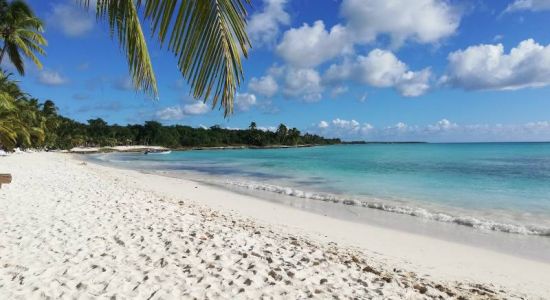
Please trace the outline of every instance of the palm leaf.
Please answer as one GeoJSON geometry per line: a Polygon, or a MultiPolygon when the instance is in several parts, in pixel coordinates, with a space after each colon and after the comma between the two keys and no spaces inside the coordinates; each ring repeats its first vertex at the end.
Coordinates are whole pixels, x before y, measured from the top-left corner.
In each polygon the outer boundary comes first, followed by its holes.
{"type": "MultiPolygon", "coordinates": [[[[156,82],[145,39],[139,22],[138,9],[144,7],[144,19],[150,22],[152,36],[156,35],[162,47],[166,42],[168,50],[174,54],[180,71],[190,86],[194,97],[206,101],[212,101],[212,108],[218,104],[223,108],[226,116],[232,113],[235,93],[243,78],[241,55],[247,56],[250,43],[246,31],[246,11],[243,3],[251,0],[136,0],[97,0],[96,9],[97,18],[108,20],[112,36],[116,33],[117,38],[128,58],[128,62],[134,85],[154,96],[158,94],[156,82]]],[[[80,0],[88,8],[91,0],[80,0]]]]}
{"type": "MultiPolygon", "coordinates": [[[[133,82],[136,89],[141,89],[152,96],[156,97],[158,93],[156,80],[145,39],[142,30],[137,9],[133,0],[101,0],[97,2],[97,17],[107,19],[111,32],[112,38],[116,35],[121,47],[126,55],[130,73],[132,76],[133,82]]],[[[87,0],[85,5],[89,5],[89,0],[87,0]]]]}
{"type": "Polygon", "coordinates": [[[2,146],[9,150],[13,149],[14,148],[17,141],[17,132],[13,130],[13,128],[12,124],[7,122],[8,120],[2,121],[0,121],[0,146],[2,146]]]}
{"type": "Polygon", "coordinates": [[[42,65],[35,53],[44,55],[45,51],[40,47],[47,44],[46,40],[41,34],[43,31],[42,21],[36,17],[28,5],[23,1],[19,0],[15,0],[7,4],[3,1],[3,9],[1,19],[2,32],[0,32],[0,38],[4,41],[1,52],[0,59],[1,61],[6,53],[20,75],[24,75],[24,64],[19,50],[23,50],[23,55],[29,58],[41,69],[42,65]]]}
{"type": "Polygon", "coordinates": [[[24,75],[25,73],[23,60],[19,52],[18,45],[14,43],[11,41],[5,41],[5,46],[7,51],[6,51],[13,65],[16,69],[20,75],[24,75]]]}

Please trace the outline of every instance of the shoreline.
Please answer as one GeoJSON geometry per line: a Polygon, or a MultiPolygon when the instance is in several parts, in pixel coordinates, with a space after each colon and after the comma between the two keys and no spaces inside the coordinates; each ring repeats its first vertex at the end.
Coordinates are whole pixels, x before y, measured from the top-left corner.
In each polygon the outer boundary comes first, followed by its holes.
{"type": "MultiPolygon", "coordinates": [[[[420,265],[426,274],[443,277],[447,280],[455,281],[466,280],[483,281],[482,277],[475,276],[472,271],[469,275],[461,274],[458,279],[452,274],[447,274],[448,269],[436,275],[430,273],[439,267],[426,263],[425,260],[434,258],[440,255],[438,247],[452,249],[456,246],[460,249],[460,256],[475,256],[483,253],[480,260],[462,257],[463,262],[451,262],[457,269],[452,272],[462,269],[464,263],[470,267],[489,264],[490,268],[482,268],[484,272],[492,273],[490,269],[497,269],[501,259],[506,262],[512,258],[528,262],[534,266],[540,263],[550,273],[550,262],[545,258],[541,260],[498,251],[477,245],[467,244],[443,238],[440,234],[434,238],[430,237],[431,231],[420,233],[418,229],[411,231],[401,225],[390,227],[386,224],[372,224],[356,221],[347,221],[338,217],[327,215],[323,212],[312,212],[299,207],[294,207],[278,202],[273,202],[256,194],[249,194],[229,189],[224,186],[177,176],[122,168],[107,164],[91,163],[105,168],[135,172],[138,180],[142,177],[138,174],[146,175],[147,181],[139,181],[145,186],[175,196],[184,196],[172,187],[183,183],[211,188],[223,194],[227,193],[236,197],[243,202],[236,205],[229,202],[212,200],[216,197],[205,197],[200,199],[209,205],[227,211],[236,211],[251,218],[258,219],[271,224],[288,227],[288,219],[276,217],[267,212],[280,210],[282,215],[293,214],[299,215],[292,219],[295,233],[313,235],[313,238],[324,240],[331,242],[336,241],[350,247],[360,247],[368,251],[374,250],[370,246],[377,244],[376,249],[372,252],[378,254],[396,251],[393,258],[405,256],[404,252],[412,249],[398,249],[401,244],[414,245],[420,248],[413,251],[419,251],[406,259],[400,260],[394,265],[411,264],[419,263],[412,268],[417,272],[420,265]],[[367,232],[374,232],[373,237],[368,239],[358,238],[354,233],[359,227],[367,232]],[[403,237],[403,241],[395,241],[391,238],[383,241],[376,241],[376,237],[393,235],[403,237]],[[338,229],[328,233],[318,229],[325,226],[338,229]],[[492,258],[485,262],[479,261],[489,257],[493,253],[500,258],[492,258]],[[431,255],[420,254],[430,248],[431,255]],[[324,225],[329,220],[334,222],[334,226],[324,225]],[[387,246],[394,243],[398,245],[392,245],[389,252],[387,246]],[[468,249],[468,254],[461,251],[468,249]],[[412,242],[416,239],[422,240],[412,242]]],[[[518,238],[529,238],[544,239],[544,236],[533,236],[502,232],[489,232],[488,235],[497,234],[507,237],[511,235],[518,238]]],[[[480,235],[487,234],[477,229],[452,223],[442,223],[450,228],[459,226],[460,231],[475,231],[480,235]]],[[[403,217],[407,218],[412,216],[398,214],[374,209],[374,213],[391,214],[390,217],[403,217]]],[[[550,295],[550,287],[546,287],[541,295],[550,295]]],[[[509,268],[506,273],[512,274],[515,272],[515,268],[509,268]]],[[[454,257],[445,257],[444,260],[447,264],[454,257]]],[[[540,276],[550,279],[550,275],[544,275],[541,271],[540,276]]],[[[413,222],[423,222],[414,218],[413,222]]]]}
{"type": "MultiPolygon", "coordinates": [[[[139,168],[126,166],[91,156],[82,158],[102,165],[125,169],[141,171],[150,174],[164,175],[209,184],[239,193],[250,194],[265,200],[276,201],[280,197],[287,197],[300,201],[308,200],[321,203],[334,203],[340,205],[340,210],[348,210],[356,208],[379,211],[392,214],[392,216],[399,215],[418,218],[417,222],[432,221],[442,226],[449,225],[463,227],[481,232],[490,232],[532,237],[548,238],[548,244],[550,248],[550,223],[536,224],[531,222],[521,221],[514,215],[498,215],[493,217],[486,214],[476,214],[476,211],[434,204],[429,205],[425,203],[421,205],[410,202],[391,200],[373,197],[363,197],[351,194],[322,191],[282,185],[275,183],[266,183],[248,178],[234,178],[228,179],[219,175],[212,175],[195,170],[191,171],[184,169],[179,173],[168,169],[151,169],[143,170],[139,168]]],[[[550,262],[550,254],[544,257],[550,262]]]]}
{"type": "Polygon", "coordinates": [[[261,146],[243,145],[200,147],[180,147],[172,148],[161,146],[151,146],[143,145],[129,146],[85,147],[76,147],[66,151],[67,153],[82,154],[88,154],[109,153],[113,152],[120,153],[130,153],[143,152],[148,150],[165,151],[190,151],[213,150],[231,150],[254,149],[262,150],[265,149],[281,149],[304,148],[324,146],[331,146],[329,145],[303,144],[305,145],[277,145],[261,146]]]}
{"type": "Polygon", "coordinates": [[[373,210],[377,210],[388,213],[413,217],[428,221],[462,226],[476,230],[508,234],[546,238],[550,238],[550,228],[532,224],[504,223],[498,220],[483,218],[462,212],[457,214],[449,211],[449,209],[441,209],[441,206],[435,207],[412,205],[405,203],[400,204],[396,201],[392,202],[375,198],[359,198],[352,195],[345,195],[322,192],[316,192],[308,191],[270,184],[264,184],[252,181],[248,182],[234,181],[228,181],[224,184],[218,184],[227,187],[234,187],[239,189],[270,193],[270,194],[288,196],[293,198],[334,203],[351,207],[363,208],[373,210]]]}
{"type": "MultiPolygon", "coordinates": [[[[179,224],[197,212],[197,207],[211,211],[200,224],[209,228],[214,236],[227,234],[226,239],[231,240],[248,230],[252,231],[246,241],[265,250],[266,244],[257,244],[265,238],[286,247],[288,242],[297,241],[301,246],[293,251],[301,256],[314,249],[336,251],[338,257],[350,252],[357,261],[351,260],[354,267],[346,266],[346,259],[326,265],[323,270],[341,270],[343,278],[359,278],[368,285],[337,281],[334,272],[328,280],[342,297],[353,297],[353,292],[365,292],[362,296],[395,297],[451,297],[446,291],[469,298],[514,298],[524,294],[535,300],[550,295],[550,288],[547,284],[550,271],[550,264],[530,260],[474,247],[381,227],[350,222],[315,214],[188,180],[138,172],[90,163],[84,164],[78,159],[65,154],[35,153],[2,158],[2,171],[14,173],[14,182],[0,189],[0,214],[14,212],[17,216],[3,216],[2,228],[17,230],[36,225],[24,218],[30,216],[46,223],[50,207],[60,205],[58,214],[68,209],[68,214],[55,217],[69,223],[86,224],[88,214],[92,221],[87,229],[93,231],[114,224],[122,237],[101,241],[108,249],[121,247],[119,240],[127,245],[135,243],[126,228],[131,225],[138,234],[148,222],[161,222],[155,228],[163,231],[179,224]],[[225,225],[214,230],[212,226],[223,223],[223,219],[248,224],[244,227],[225,225]],[[94,205],[92,212],[75,213],[94,205]],[[177,216],[181,219],[173,224],[168,222],[177,216]],[[163,219],[154,219],[156,214],[164,215],[163,219]],[[44,200],[37,199],[38,195],[44,195],[44,200]],[[69,179],[66,183],[60,182],[62,178],[69,179]],[[367,266],[377,272],[368,272],[367,266]],[[392,278],[385,283],[384,277],[392,278]],[[355,271],[360,264],[359,274],[355,271]],[[68,218],[74,213],[75,219],[68,218]]],[[[10,244],[11,239],[17,241],[16,232],[0,238],[0,261],[13,260],[5,271],[23,273],[32,278],[33,267],[18,268],[14,265],[28,264],[17,260],[33,258],[17,256],[17,247],[35,245],[32,237],[26,237],[22,245],[10,244]]],[[[281,274],[293,285],[283,290],[284,279],[278,284],[279,270],[265,271],[266,279],[276,281],[272,287],[260,286],[254,290],[257,275],[251,278],[253,284],[242,286],[246,291],[244,297],[253,298],[263,290],[281,289],[290,295],[299,296],[297,285],[319,286],[319,277],[300,283],[287,275],[281,274]]],[[[208,271],[207,281],[226,296],[238,294],[239,289],[233,292],[228,286],[223,289],[208,271]]],[[[118,249],[118,253],[128,262],[139,260],[138,256],[127,257],[129,249],[118,249]]],[[[58,238],[71,240],[71,234],[67,234],[64,223],[55,223],[62,233],[58,238]]],[[[201,246],[185,232],[174,233],[188,239],[191,249],[201,246]]],[[[86,293],[89,289],[75,288],[79,283],[75,281],[70,293],[86,293]]],[[[0,288],[0,294],[17,286],[6,280],[8,285],[0,288]]],[[[290,259],[278,251],[272,259],[290,259]]],[[[176,281],[162,281],[159,285],[179,285],[176,281]]],[[[213,261],[215,265],[227,261],[228,257],[222,255],[219,262],[213,261]]],[[[162,272],[162,260],[153,272],[162,272]]],[[[180,285],[194,285],[191,281],[184,280],[180,285]]],[[[81,227],[72,233],[87,233],[81,227]]],[[[9,277],[0,269],[0,279],[9,277]]],[[[262,261],[261,265],[270,267],[273,263],[262,261]]],[[[227,246],[218,251],[237,250],[227,246]]],[[[207,264],[196,261],[193,268],[207,264]]],[[[169,252],[167,258],[172,263],[174,258],[169,252]]],[[[59,277],[66,266],[59,266],[59,277]]],[[[29,255],[30,249],[24,248],[23,254],[29,255]]],[[[303,273],[293,271],[297,278],[303,273]]],[[[255,267],[259,275],[265,272],[255,267]]],[[[281,249],[269,248],[272,253],[281,249]]],[[[245,260],[257,259],[250,255],[245,260]]],[[[323,287],[320,292],[330,292],[323,287]]],[[[253,261],[257,267],[260,261],[253,261]]],[[[74,276],[80,278],[77,271],[74,276]]],[[[148,251],[152,248],[141,248],[148,251]]]]}
{"type": "MultiPolygon", "coordinates": [[[[220,183],[214,183],[210,181],[198,180],[177,174],[159,173],[136,170],[148,174],[178,178],[203,184],[242,195],[248,196],[273,203],[323,216],[351,222],[357,224],[365,224],[369,226],[376,226],[428,237],[469,246],[477,247],[505,254],[550,264],[550,253],[546,251],[550,248],[550,240],[547,235],[534,235],[480,228],[461,223],[443,221],[430,218],[424,218],[414,215],[381,209],[377,207],[354,206],[332,201],[322,201],[306,197],[305,198],[269,192],[254,189],[242,188],[220,183]]],[[[420,210],[425,208],[416,208],[420,210]]]]}

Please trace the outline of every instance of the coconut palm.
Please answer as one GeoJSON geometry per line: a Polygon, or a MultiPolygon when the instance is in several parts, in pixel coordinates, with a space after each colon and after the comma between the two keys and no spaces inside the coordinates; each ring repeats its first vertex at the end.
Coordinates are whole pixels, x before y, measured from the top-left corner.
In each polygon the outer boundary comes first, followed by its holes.
{"type": "Polygon", "coordinates": [[[38,110],[38,102],[34,100],[27,100],[25,95],[19,88],[16,82],[10,80],[8,75],[0,71],[0,148],[10,150],[19,145],[27,147],[34,145],[40,145],[44,142],[45,134],[45,120],[38,110]]]}
{"type": "Polygon", "coordinates": [[[25,72],[24,67],[23,55],[31,60],[41,69],[42,65],[36,54],[46,54],[43,48],[47,43],[41,32],[43,32],[43,26],[41,20],[36,17],[28,5],[23,1],[19,0],[15,0],[9,3],[5,0],[0,0],[0,38],[3,43],[0,53],[0,64],[6,54],[20,75],[24,75],[25,72]]]}
{"type": "Polygon", "coordinates": [[[285,125],[281,123],[278,127],[277,131],[276,129],[276,134],[278,138],[280,143],[283,144],[284,144],[286,137],[288,133],[288,129],[285,125]]]}
{"type": "Polygon", "coordinates": [[[22,124],[20,120],[17,116],[16,98],[22,96],[23,94],[19,89],[17,85],[8,78],[10,77],[1,72],[0,73],[0,146],[11,150],[15,145],[17,141],[19,129],[20,129],[22,124]]]}
{"type": "MultiPolygon", "coordinates": [[[[176,56],[178,68],[190,86],[194,97],[206,101],[211,100],[213,109],[218,103],[224,110],[226,116],[233,112],[233,102],[236,90],[243,78],[241,55],[247,56],[250,42],[245,29],[246,21],[246,12],[244,4],[251,0],[158,0],[96,0],[95,4],[97,17],[108,22],[112,36],[118,40],[122,49],[126,54],[130,72],[135,87],[154,97],[158,96],[157,84],[140,21],[140,11],[144,21],[149,23],[152,35],[157,38],[161,46],[166,44],[168,50],[176,56]]],[[[90,0],[77,0],[86,7],[90,7],[90,0]]]]}

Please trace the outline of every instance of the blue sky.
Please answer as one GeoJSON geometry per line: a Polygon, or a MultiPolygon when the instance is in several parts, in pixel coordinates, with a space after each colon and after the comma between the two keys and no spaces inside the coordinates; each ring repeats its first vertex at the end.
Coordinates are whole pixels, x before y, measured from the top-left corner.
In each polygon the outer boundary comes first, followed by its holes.
{"type": "Polygon", "coordinates": [[[453,141],[527,141],[550,140],[550,0],[455,1],[435,0],[252,0],[248,30],[254,47],[244,65],[246,80],[241,86],[237,98],[235,115],[225,120],[222,112],[193,100],[177,69],[174,57],[153,41],[149,43],[160,91],[160,100],[153,101],[131,89],[125,59],[115,42],[110,39],[105,24],[97,23],[93,14],[84,12],[73,0],[29,1],[31,6],[46,23],[45,35],[49,42],[42,71],[29,66],[28,75],[20,79],[24,89],[37,98],[54,100],[63,114],[80,121],[100,117],[111,123],[125,124],[154,119],[164,123],[245,128],[253,120],[266,129],[282,123],[301,130],[347,139],[453,141]]]}

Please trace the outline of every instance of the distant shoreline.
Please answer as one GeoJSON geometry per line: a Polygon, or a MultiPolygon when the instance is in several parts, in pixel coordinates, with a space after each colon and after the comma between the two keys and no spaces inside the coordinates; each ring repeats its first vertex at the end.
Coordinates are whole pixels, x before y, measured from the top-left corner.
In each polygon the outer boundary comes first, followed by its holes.
{"type": "Polygon", "coordinates": [[[124,146],[90,147],[76,147],[69,150],[62,151],[64,152],[79,154],[110,153],[110,152],[131,153],[150,151],[191,151],[214,150],[231,150],[254,149],[262,150],[267,149],[279,149],[304,148],[326,146],[351,145],[375,145],[424,144],[470,144],[513,143],[550,143],[548,142],[537,141],[521,142],[450,142],[438,143],[422,141],[342,141],[341,143],[335,144],[311,144],[289,145],[273,145],[265,146],[243,145],[217,146],[183,147],[178,147],[172,148],[161,146],[150,146],[146,145],[124,146]]]}
{"type": "Polygon", "coordinates": [[[148,146],[144,145],[132,146],[98,147],[77,147],[67,151],[70,153],[83,154],[106,153],[116,152],[125,153],[134,153],[148,151],[190,151],[213,150],[230,150],[253,149],[278,149],[301,148],[305,148],[323,146],[328,146],[326,145],[312,145],[309,144],[305,145],[296,145],[292,146],[288,145],[254,146],[244,145],[226,146],[184,147],[171,148],[160,146],[148,146]]]}

